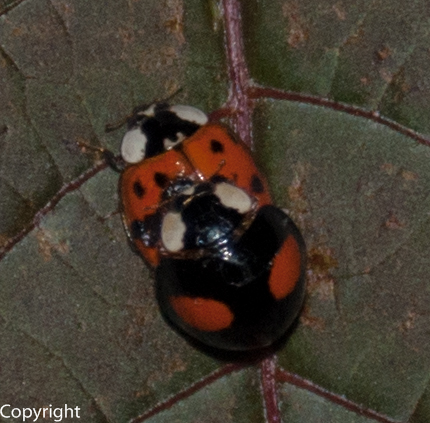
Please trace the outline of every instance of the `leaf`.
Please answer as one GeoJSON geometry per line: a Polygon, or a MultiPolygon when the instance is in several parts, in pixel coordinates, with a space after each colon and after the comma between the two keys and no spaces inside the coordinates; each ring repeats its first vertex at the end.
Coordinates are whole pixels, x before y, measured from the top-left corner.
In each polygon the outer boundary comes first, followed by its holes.
{"type": "Polygon", "coordinates": [[[369,2],[363,1],[323,2],[289,0],[284,2],[263,0],[244,2],[243,8],[245,19],[244,28],[245,44],[252,76],[261,85],[302,92],[324,97],[378,111],[382,114],[428,135],[429,84],[428,75],[429,56],[427,50],[430,35],[427,24],[430,11],[428,3],[421,1],[412,4],[399,1],[389,2],[379,1],[369,2]]]}
{"type": "Polygon", "coordinates": [[[305,422],[427,422],[430,407],[429,278],[429,151],[428,54],[428,3],[277,1],[204,1],[186,0],[96,2],[45,0],[0,3],[0,117],[0,316],[2,342],[0,349],[0,403],[19,407],[79,407],[83,422],[161,421],[305,422]],[[76,141],[117,151],[124,128],[106,135],[104,125],[122,120],[135,106],[167,97],[182,87],[173,100],[203,108],[217,116],[227,116],[242,137],[249,141],[251,128],[257,159],[269,177],[276,204],[286,208],[304,233],[308,248],[308,293],[304,310],[288,341],[276,355],[254,365],[227,364],[192,348],[162,320],[154,296],[150,271],[130,249],[118,214],[118,175],[99,161],[98,155],[77,147],[76,141]]]}

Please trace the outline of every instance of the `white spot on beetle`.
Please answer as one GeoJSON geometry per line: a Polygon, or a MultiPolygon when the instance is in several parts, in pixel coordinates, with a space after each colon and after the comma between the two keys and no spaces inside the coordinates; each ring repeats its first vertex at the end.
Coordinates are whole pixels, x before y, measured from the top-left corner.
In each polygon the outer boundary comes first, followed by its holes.
{"type": "Polygon", "coordinates": [[[187,188],[183,191],[182,190],[181,194],[189,195],[189,196],[193,195],[195,191],[195,188],[192,184],[191,186],[187,188]]]}
{"type": "Polygon", "coordinates": [[[138,114],[140,116],[154,117],[155,115],[155,108],[157,104],[155,103],[153,104],[152,104],[146,109],[142,111],[139,111],[138,114]]]}
{"type": "Polygon", "coordinates": [[[252,207],[252,203],[251,199],[247,193],[243,190],[231,184],[224,182],[222,182],[217,184],[214,192],[224,206],[236,209],[240,213],[245,213],[249,211],[252,207]]]}
{"type": "Polygon", "coordinates": [[[143,134],[140,128],[132,129],[127,131],[123,138],[121,146],[121,155],[124,160],[128,163],[137,163],[145,158],[145,153],[147,140],[146,136],[143,134]]]}
{"type": "Polygon", "coordinates": [[[206,114],[202,111],[198,109],[191,106],[185,105],[174,105],[170,106],[169,110],[177,115],[180,119],[191,122],[195,123],[200,126],[204,125],[208,122],[208,118],[206,114]]]}
{"type": "Polygon", "coordinates": [[[173,252],[177,252],[181,250],[184,245],[183,241],[184,235],[186,231],[186,226],[182,220],[180,213],[174,212],[168,212],[165,216],[162,223],[161,232],[161,238],[164,246],[168,251],[173,252]]]}
{"type": "Polygon", "coordinates": [[[165,138],[163,141],[163,143],[165,150],[169,150],[173,147],[181,142],[186,138],[184,134],[180,132],[177,132],[176,134],[177,140],[175,141],[169,140],[171,139],[165,138]]]}

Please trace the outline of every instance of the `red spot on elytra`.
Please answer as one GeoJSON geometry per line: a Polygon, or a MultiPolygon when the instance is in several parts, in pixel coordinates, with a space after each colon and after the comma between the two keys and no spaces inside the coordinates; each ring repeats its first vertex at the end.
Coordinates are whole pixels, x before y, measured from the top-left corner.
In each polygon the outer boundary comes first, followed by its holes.
{"type": "Polygon", "coordinates": [[[206,331],[219,331],[228,328],[231,324],[234,318],[233,314],[227,305],[219,301],[215,300],[198,297],[193,298],[184,296],[172,296],[170,299],[171,305],[180,318],[189,325],[199,330],[206,331]]]}
{"type": "Polygon", "coordinates": [[[293,291],[294,288],[299,279],[301,271],[301,254],[299,246],[294,236],[289,235],[278,254],[276,256],[273,263],[271,275],[270,274],[269,287],[271,292],[275,299],[280,300],[284,298],[293,291]]]}

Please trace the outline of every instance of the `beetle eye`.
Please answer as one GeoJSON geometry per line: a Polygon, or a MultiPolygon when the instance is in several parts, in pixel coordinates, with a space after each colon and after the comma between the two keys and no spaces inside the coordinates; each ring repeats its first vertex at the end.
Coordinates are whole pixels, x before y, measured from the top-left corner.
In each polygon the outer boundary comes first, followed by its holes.
{"type": "Polygon", "coordinates": [[[181,120],[190,122],[201,126],[204,125],[208,122],[208,118],[206,114],[202,111],[198,109],[191,106],[183,105],[174,105],[169,107],[169,110],[178,116],[181,120]]]}
{"type": "Polygon", "coordinates": [[[143,134],[140,128],[136,128],[130,130],[124,135],[121,146],[121,155],[124,161],[131,164],[137,163],[145,158],[145,154],[147,141],[147,137],[143,134]]]}

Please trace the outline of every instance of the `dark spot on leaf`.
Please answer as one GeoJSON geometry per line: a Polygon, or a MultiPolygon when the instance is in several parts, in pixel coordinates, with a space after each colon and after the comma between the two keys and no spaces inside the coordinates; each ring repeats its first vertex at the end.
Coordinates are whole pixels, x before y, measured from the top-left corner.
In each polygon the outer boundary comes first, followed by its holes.
{"type": "Polygon", "coordinates": [[[8,131],[8,127],[5,125],[1,126],[0,127],[0,135],[3,135],[7,133],[8,131]]]}

